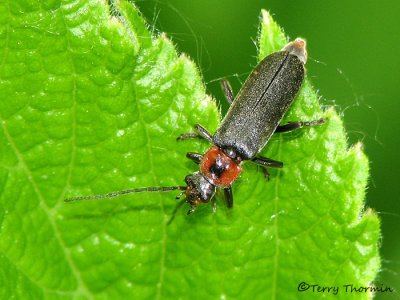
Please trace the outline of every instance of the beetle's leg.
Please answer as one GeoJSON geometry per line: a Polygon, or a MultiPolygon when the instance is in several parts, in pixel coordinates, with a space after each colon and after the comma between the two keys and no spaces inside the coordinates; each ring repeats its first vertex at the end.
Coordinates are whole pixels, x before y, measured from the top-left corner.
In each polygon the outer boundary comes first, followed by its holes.
{"type": "MultiPolygon", "coordinates": [[[[167,223],[167,226],[171,224],[174,219],[176,215],[176,214],[180,208],[185,202],[186,204],[186,199],[182,199],[184,200],[179,201],[176,206],[171,216],[171,217],[167,223]]],[[[178,197],[177,195],[177,200],[181,199],[180,198],[180,196],[178,197]]]]}
{"type": "Polygon", "coordinates": [[[216,203],[216,199],[214,196],[211,200],[213,214],[215,214],[217,209],[216,203]]]}
{"type": "Polygon", "coordinates": [[[194,127],[195,129],[201,137],[212,143],[212,136],[204,127],[199,124],[195,124],[194,127]]]}
{"type": "Polygon", "coordinates": [[[322,125],[327,120],[324,118],[319,118],[321,119],[310,121],[304,121],[290,122],[284,125],[281,125],[276,128],[275,133],[289,132],[300,128],[307,127],[322,125]]]}
{"type": "Polygon", "coordinates": [[[270,177],[270,175],[266,167],[281,168],[283,167],[283,163],[279,161],[277,161],[267,158],[260,156],[258,157],[254,157],[251,161],[261,166],[262,168],[263,173],[266,179],[269,181],[270,177]]]}
{"type": "Polygon", "coordinates": [[[251,161],[255,163],[264,167],[282,168],[283,167],[283,163],[279,161],[274,160],[260,156],[259,156],[251,159],[251,161]]]}
{"type": "Polygon", "coordinates": [[[263,173],[266,180],[269,181],[270,179],[270,173],[269,173],[267,168],[265,166],[261,166],[261,169],[263,173]]]}
{"type": "Polygon", "coordinates": [[[196,206],[191,206],[191,208],[187,211],[187,215],[190,215],[195,212],[196,208],[196,206]]]}
{"type": "Polygon", "coordinates": [[[233,197],[232,188],[230,187],[224,189],[224,193],[227,205],[228,208],[232,208],[233,206],[233,197]]]}
{"type": "Polygon", "coordinates": [[[203,157],[203,155],[199,153],[192,152],[188,152],[186,155],[186,157],[190,159],[197,164],[199,164],[201,160],[203,157]]]}
{"type": "Polygon", "coordinates": [[[181,134],[178,138],[177,136],[177,140],[184,140],[194,138],[198,138],[200,137],[199,134],[190,132],[190,133],[181,134]]]}
{"type": "Polygon", "coordinates": [[[220,81],[222,89],[223,89],[224,93],[229,104],[233,104],[232,103],[234,99],[234,96],[232,88],[228,80],[224,79],[220,81]]]}
{"type": "Polygon", "coordinates": [[[192,138],[202,138],[212,143],[212,136],[204,127],[199,124],[195,124],[194,127],[197,132],[198,133],[188,133],[180,135],[177,139],[178,140],[184,140],[192,138]]]}

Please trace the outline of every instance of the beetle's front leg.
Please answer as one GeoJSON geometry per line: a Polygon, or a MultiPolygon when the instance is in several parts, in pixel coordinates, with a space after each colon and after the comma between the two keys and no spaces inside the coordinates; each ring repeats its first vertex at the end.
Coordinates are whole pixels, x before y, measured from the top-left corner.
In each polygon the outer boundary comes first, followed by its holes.
{"type": "Polygon", "coordinates": [[[232,188],[230,185],[228,188],[224,188],[224,192],[225,198],[227,205],[228,208],[232,208],[233,206],[233,197],[232,188]]]}

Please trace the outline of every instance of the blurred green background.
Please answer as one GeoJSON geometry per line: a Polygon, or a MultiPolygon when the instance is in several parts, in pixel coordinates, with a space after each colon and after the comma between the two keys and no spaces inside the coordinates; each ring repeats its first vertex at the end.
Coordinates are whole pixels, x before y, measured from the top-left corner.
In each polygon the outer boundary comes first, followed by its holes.
{"type": "MultiPolygon", "coordinates": [[[[156,34],[161,31],[167,33],[177,46],[178,50],[187,54],[200,66],[209,93],[220,101],[225,102],[218,80],[222,77],[228,77],[236,93],[240,86],[256,63],[256,44],[260,12],[262,8],[268,9],[290,38],[300,36],[306,38],[308,42],[309,59],[307,66],[309,76],[322,97],[322,104],[326,106],[335,106],[344,119],[350,145],[361,140],[370,159],[371,173],[365,205],[374,209],[380,216],[382,224],[382,239],[381,243],[382,269],[376,281],[377,287],[381,284],[400,290],[400,241],[399,236],[400,214],[400,184],[398,178],[400,163],[397,155],[400,145],[399,120],[400,103],[400,1],[355,0],[317,1],[242,0],[230,1],[225,0],[211,1],[163,0],[165,1],[135,1],[156,34]]],[[[400,292],[396,292],[377,295],[376,299],[400,299],[400,292]]]]}

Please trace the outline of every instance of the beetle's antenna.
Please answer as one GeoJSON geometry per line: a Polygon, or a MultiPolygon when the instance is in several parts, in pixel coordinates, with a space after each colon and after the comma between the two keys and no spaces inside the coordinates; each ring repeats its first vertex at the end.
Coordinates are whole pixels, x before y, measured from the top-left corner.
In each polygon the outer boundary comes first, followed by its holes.
{"type": "Polygon", "coordinates": [[[67,198],[63,201],[68,202],[86,200],[92,200],[110,198],[117,197],[123,195],[132,193],[147,192],[166,192],[170,191],[177,190],[185,191],[188,188],[185,186],[172,186],[170,187],[149,187],[139,188],[124,190],[113,192],[106,194],[94,195],[86,196],[82,196],[67,198]]]}

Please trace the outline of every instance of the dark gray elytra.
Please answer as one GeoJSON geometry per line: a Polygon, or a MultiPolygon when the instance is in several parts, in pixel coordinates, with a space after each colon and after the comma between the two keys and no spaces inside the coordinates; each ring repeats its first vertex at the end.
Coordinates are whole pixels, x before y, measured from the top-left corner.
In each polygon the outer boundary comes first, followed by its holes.
{"type": "Polygon", "coordinates": [[[306,58],[306,53],[297,53],[298,47],[291,48],[286,46],[282,51],[273,53],[262,60],[256,67],[249,76],[231,105],[227,113],[220,126],[213,137],[213,143],[222,149],[231,149],[244,160],[250,159],[257,155],[266,144],[277,127],[289,107],[292,103],[303,81],[305,72],[304,65],[306,58]]]}

